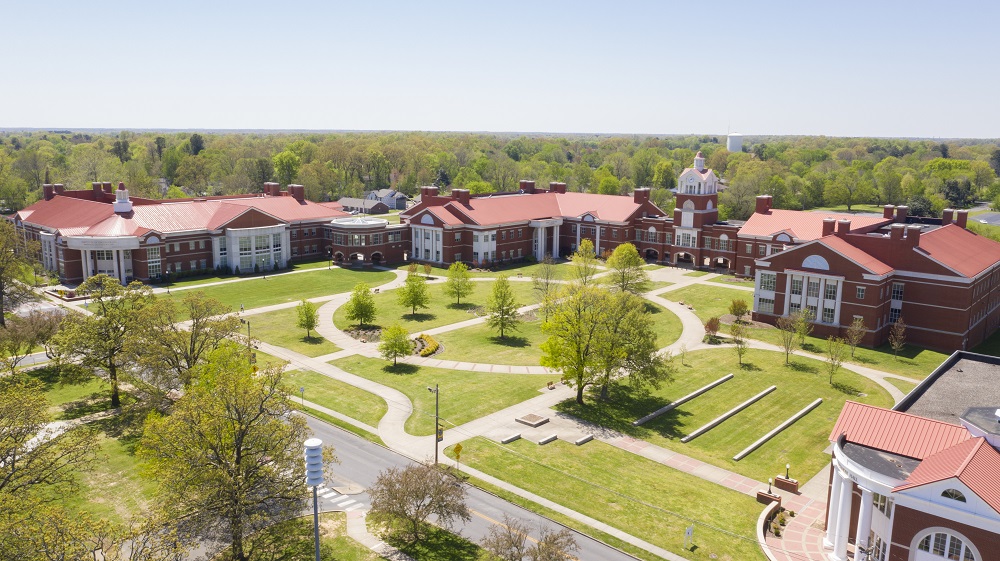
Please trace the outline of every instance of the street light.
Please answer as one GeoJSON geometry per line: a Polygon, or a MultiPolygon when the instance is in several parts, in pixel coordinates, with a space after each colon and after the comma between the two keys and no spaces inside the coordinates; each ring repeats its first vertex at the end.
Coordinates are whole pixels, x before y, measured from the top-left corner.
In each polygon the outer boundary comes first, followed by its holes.
{"type": "Polygon", "coordinates": [[[304,441],[305,455],[306,484],[313,488],[314,524],[315,552],[315,560],[320,561],[320,548],[318,518],[318,486],[323,483],[322,441],[317,438],[312,438],[304,441]]]}
{"type": "Polygon", "coordinates": [[[789,463],[786,463],[786,479],[789,479],[789,475],[790,465],[789,463]]]}
{"type": "Polygon", "coordinates": [[[240,318],[240,323],[246,324],[247,330],[247,343],[248,359],[250,364],[253,365],[253,354],[251,350],[251,328],[250,321],[246,319],[240,318]]]}
{"type": "Polygon", "coordinates": [[[439,389],[437,383],[434,388],[427,387],[428,391],[435,394],[435,433],[434,437],[435,443],[435,451],[434,464],[438,465],[439,444],[443,439],[443,431],[441,428],[439,418],[439,389]]]}

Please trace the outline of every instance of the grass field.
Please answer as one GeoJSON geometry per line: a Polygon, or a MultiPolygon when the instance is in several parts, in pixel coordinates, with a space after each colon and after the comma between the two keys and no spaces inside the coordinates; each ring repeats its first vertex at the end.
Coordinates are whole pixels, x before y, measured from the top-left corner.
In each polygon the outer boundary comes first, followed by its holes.
{"type": "MultiPolygon", "coordinates": [[[[116,438],[104,432],[100,436],[98,457],[91,470],[78,472],[77,479],[80,486],[78,493],[63,497],[63,504],[72,510],[80,510],[101,518],[106,518],[115,522],[123,522],[144,512],[150,507],[156,485],[154,481],[143,477],[140,473],[139,465],[134,455],[135,438],[116,438]]],[[[103,423],[94,423],[99,427],[103,423]]]]}
{"type": "Polygon", "coordinates": [[[245,317],[251,324],[251,335],[255,338],[270,344],[286,348],[310,357],[315,357],[339,351],[338,347],[313,331],[308,339],[304,330],[296,326],[298,315],[297,308],[288,308],[261,314],[257,314],[245,317]]]}
{"type": "MultiPolygon", "coordinates": [[[[239,309],[241,304],[247,309],[276,304],[299,301],[304,298],[311,298],[348,292],[359,282],[365,282],[374,287],[389,282],[395,278],[392,272],[385,271],[334,269],[332,270],[321,269],[313,271],[297,274],[253,278],[248,280],[207,287],[199,290],[207,296],[218,300],[235,311],[239,309]]],[[[181,299],[188,291],[175,291],[161,297],[181,299]]]]}
{"type": "MultiPolygon", "coordinates": [[[[518,331],[501,340],[496,336],[496,332],[484,324],[464,328],[441,334],[435,337],[446,349],[435,358],[468,362],[513,365],[538,365],[541,355],[540,345],[548,338],[540,329],[540,320],[522,323],[518,331]]],[[[661,348],[670,345],[680,337],[682,326],[678,317],[671,312],[653,303],[646,303],[647,309],[653,317],[654,330],[657,335],[657,346],[661,348]]]]}
{"type": "Polygon", "coordinates": [[[709,272],[703,271],[692,271],[688,272],[683,274],[685,275],[682,276],[691,277],[699,277],[704,276],[710,274],[709,272]]]}
{"type": "Polygon", "coordinates": [[[693,312],[704,322],[713,317],[717,317],[727,314],[730,303],[735,299],[742,299],[750,305],[753,299],[753,293],[736,289],[719,287],[701,284],[696,284],[662,294],[663,297],[676,302],[683,302],[694,307],[693,312]]]}
{"type": "Polygon", "coordinates": [[[897,388],[905,394],[907,394],[915,388],[917,384],[912,383],[907,381],[894,378],[887,377],[884,379],[897,388]]]}
{"type": "MultiPolygon", "coordinates": [[[[340,512],[321,513],[319,517],[320,551],[322,561],[377,561],[383,559],[367,547],[348,536],[347,531],[346,513],[340,512]]],[[[282,522],[263,531],[268,534],[268,541],[280,543],[281,559],[314,559],[314,540],[313,519],[310,514],[299,518],[282,522]]],[[[229,559],[227,550],[216,559],[229,559]]]]}
{"type": "Polygon", "coordinates": [[[744,278],[727,275],[709,279],[705,282],[710,282],[723,285],[746,287],[754,288],[755,280],[748,278],[744,278]]]}
{"type": "MultiPolygon", "coordinates": [[[[233,274],[225,275],[215,275],[213,274],[176,280],[172,282],[166,282],[152,285],[159,288],[181,288],[237,279],[242,277],[233,274]]],[[[294,263],[291,269],[286,269],[277,274],[292,271],[297,271],[324,268],[328,267],[330,261],[325,259],[311,261],[294,263]]],[[[244,275],[244,278],[252,278],[255,276],[262,276],[266,273],[261,273],[257,275],[244,275]]]]}
{"type": "MultiPolygon", "coordinates": [[[[522,274],[522,278],[530,278],[537,274],[542,265],[537,263],[530,263],[522,262],[495,268],[493,271],[470,271],[470,276],[474,278],[494,278],[502,274],[512,277],[522,274]]],[[[559,280],[572,280],[574,270],[570,262],[560,262],[555,264],[554,279],[559,280]]],[[[430,274],[431,278],[447,278],[447,268],[432,266],[430,274]]],[[[424,274],[423,264],[419,264],[417,273],[424,274]]],[[[403,264],[396,268],[406,271],[408,265],[403,264]]]]}
{"type": "Polygon", "coordinates": [[[405,428],[411,435],[433,435],[434,422],[435,395],[426,389],[439,383],[440,397],[440,415],[446,428],[473,420],[537,396],[547,380],[544,376],[480,373],[400,364],[394,370],[390,363],[382,360],[353,356],[330,362],[341,369],[396,389],[407,395],[413,404],[414,412],[406,422],[405,428]]]}
{"type": "Polygon", "coordinates": [[[762,507],[750,497],[599,442],[592,442],[580,447],[559,440],[542,447],[522,439],[503,447],[480,437],[463,442],[462,462],[496,477],[515,483],[520,487],[608,524],[691,560],[751,560],[764,559],[754,537],[755,523],[762,507]],[[695,522],[694,550],[683,549],[684,529],[695,522]]]}
{"type": "MultiPolygon", "coordinates": [[[[416,314],[411,314],[411,308],[401,306],[398,302],[398,292],[394,290],[384,291],[374,296],[377,309],[376,325],[386,327],[398,321],[409,333],[418,334],[422,331],[449,324],[477,318],[471,311],[479,307],[485,307],[493,285],[491,281],[473,281],[473,293],[459,304],[444,294],[444,284],[431,284],[427,287],[430,294],[429,308],[418,309],[416,314]]],[[[511,287],[520,306],[532,305],[538,302],[531,282],[511,281],[511,287]]],[[[340,329],[348,329],[353,326],[346,316],[346,306],[341,306],[334,314],[334,324],[340,329]]]]}
{"type": "Polygon", "coordinates": [[[583,407],[570,400],[557,406],[558,410],[683,453],[761,481],[773,476],[781,466],[790,463],[800,479],[808,479],[829,463],[829,456],[822,452],[828,445],[829,432],[847,399],[890,408],[893,403],[888,393],[872,381],[841,368],[834,378],[835,386],[831,386],[822,361],[793,357],[792,365],[786,367],[780,353],[751,349],[744,358],[744,368],[738,367],[736,353],[729,348],[688,352],[685,366],[674,360],[678,368],[674,381],[644,396],[619,388],[612,392],[610,403],[598,403],[590,396],[583,407]],[[824,398],[820,406],[741,461],[732,461],[734,455],[817,398],[824,398]],[[774,392],[720,425],[686,444],[679,439],[773,384],[778,387],[774,392]],[[733,379],[640,427],[631,426],[633,421],[730,373],[736,374],[733,379]]]}
{"type": "Polygon", "coordinates": [[[666,281],[650,281],[647,285],[647,292],[653,291],[664,287],[671,286],[675,284],[674,282],[666,281]]]}
{"type": "Polygon", "coordinates": [[[385,401],[380,397],[345,383],[315,372],[295,370],[285,373],[285,382],[293,389],[292,401],[301,396],[299,388],[305,388],[304,396],[306,400],[341,413],[375,428],[387,409],[385,401]]]}

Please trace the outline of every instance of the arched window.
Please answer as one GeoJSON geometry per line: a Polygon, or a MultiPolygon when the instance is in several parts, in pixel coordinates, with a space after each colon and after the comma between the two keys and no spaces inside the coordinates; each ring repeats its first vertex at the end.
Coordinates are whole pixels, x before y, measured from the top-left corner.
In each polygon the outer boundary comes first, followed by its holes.
{"type": "Polygon", "coordinates": [[[683,210],[694,210],[695,206],[693,202],[690,200],[688,200],[684,202],[683,206],[683,210]]]}
{"type": "Polygon", "coordinates": [[[966,498],[962,492],[956,489],[946,489],[940,496],[965,503],[966,502],[966,498]]]}
{"type": "Polygon", "coordinates": [[[954,561],[979,561],[971,545],[959,537],[947,532],[932,532],[923,537],[917,544],[917,555],[915,559],[921,560],[925,559],[942,558],[954,561]]]}

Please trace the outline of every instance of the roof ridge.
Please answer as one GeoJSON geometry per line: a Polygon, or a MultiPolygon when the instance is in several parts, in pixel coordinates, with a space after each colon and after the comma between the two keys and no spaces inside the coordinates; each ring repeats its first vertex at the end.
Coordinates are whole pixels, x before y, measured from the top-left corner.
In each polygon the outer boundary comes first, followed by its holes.
{"type": "Polygon", "coordinates": [[[965,470],[981,448],[986,439],[983,437],[976,437],[971,440],[976,441],[976,443],[973,448],[956,471],[956,475],[960,477],[965,470]]]}
{"type": "Polygon", "coordinates": [[[889,409],[850,400],[845,401],[845,405],[850,404],[861,406],[870,409],[875,409],[909,417],[923,421],[944,425],[949,427],[964,428],[962,425],[958,425],[935,419],[920,416],[902,411],[897,411],[893,409],[889,409]]]}

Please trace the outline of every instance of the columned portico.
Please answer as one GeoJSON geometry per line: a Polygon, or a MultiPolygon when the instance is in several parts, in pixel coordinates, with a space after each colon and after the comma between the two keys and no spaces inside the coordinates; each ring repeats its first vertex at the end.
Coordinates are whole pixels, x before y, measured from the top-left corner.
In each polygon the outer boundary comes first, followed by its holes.
{"type": "MultiPolygon", "coordinates": [[[[537,261],[541,261],[548,255],[554,254],[547,248],[548,232],[548,228],[552,226],[554,235],[553,244],[556,253],[558,252],[559,242],[558,244],[559,226],[563,223],[561,218],[554,219],[533,220],[528,223],[533,229],[535,251],[534,255],[537,261]]],[[[579,240],[579,227],[577,235],[579,240]]]]}
{"type": "Polygon", "coordinates": [[[858,522],[855,540],[855,550],[854,561],[866,561],[867,557],[864,552],[868,546],[869,536],[871,529],[873,502],[873,491],[860,486],[861,494],[861,499],[858,522]]]}
{"type": "Polygon", "coordinates": [[[65,238],[67,248],[79,250],[81,256],[83,280],[102,272],[116,278],[123,284],[127,283],[131,267],[130,253],[125,253],[139,248],[139,238],[127,236],[105,237],[75,236],[65,238]]]}
{"type": "Polygon", "coordinates": [[[837,477],[843,478],[841,493],[837,509],[837,524],[836,533],[834,537],[833,551],[830,555],[831,561],[846,561],[847,557],[847,549],[850,526],[850,520],[853,492],[852,482],[838,471],[837,477]]]}
{"type": "Polygon", "coordinates": [[[843,489],[843,479],[840,477],[837,460],[833,460],[832,490],[830,496],[828,514],[827,531],[823,541],[824,547],[831,550],[834,546],[839,518],[837,514],[840,501],[840,496],[843,489]]]}

